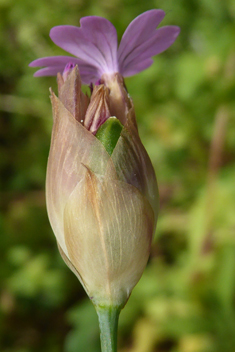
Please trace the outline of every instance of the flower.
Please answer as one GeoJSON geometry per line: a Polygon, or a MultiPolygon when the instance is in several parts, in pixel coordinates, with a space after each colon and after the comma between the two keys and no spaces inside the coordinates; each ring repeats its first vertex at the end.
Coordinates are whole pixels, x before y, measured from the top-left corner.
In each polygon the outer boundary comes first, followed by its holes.
{"type": "Polygon", "coordinates": [[[155,30],[166,14],[161,10],[150,10],[137,17],[127,28],[118,49],[116,30],[108,20],[94,16],[81,18],[81,27],[67,26],[60,26],[52,28],[50,35],[53,42],[76,57],[62,56],[41,58],[30,63],[31,67],[46,66],[35,73],[35,76],[57,75],[58,89],[58,98],[51,90],[51,99],[53,110],[53,126],[46,181],[46,200],[49,219],[56,238],[60,252],[65,262],[77,276],[96,307],[123,307],[134,287],[140,278],[149,258],[151,241],[156,227],[159,203],[157,181],[151,161],[139,137],[132,100],[127,92],[123,78],[140,72],[152,64],[152,57],[167,49],[175,40],[179,33],[179,28],[175,26],[166,26],[155,30]],[[81,89],[82,83],[91,84],[91,98],[83,93],[81,89]]]}
{"type": "Polygon", "coordinates": [[[148,260],[153,235],[156,225],[158,210],[158,189],[154,170],[147,153],[139,138],[132,101],[126,91],[122,77],[117,73],[112,76],[112,90],[108,89],[103,83],[95,86],[90,99],[81,91],[81,80],[78,67],[68,64],[62,75],[58,73],[58,82],[59,98],[51,91],[54,120],[50,152],[48,161],[46,185],[46,197],[49,219],[58,243],[59,250],[65,262],[78,277],[95,306],[111,306],[122,307],[126,302],[133,288],[140,278],[148,260]],[[110,138],[113,143],[114,134],[105,125],[112,126],[118,122],[118,130],[112,147],[110,150],[110,138]],[[103,138],[103,131],[108,137],[103,138]]]}
{"type": "Polygon", "coordinates": [[[156,30],[156,28],[164,18],[165,14],[163,10],[158,10],[154,9],[143,13],[134,19],[127,28],[118,47],[116,29],[107,19],[95,16],[82,17],[80,21],[82,27],[78,27],[67,25],[57,26],[51,29],[50,36],[54,43],[76,57],[62,56],[57,56],[41,58],[31,62],[30,67],[44,67],[36,72],[34,76],[52,76],[63,72],[65,66],[68,62],[78,65],[82,81],[85,84],[95,83],[100,80],[103,74],[111,75],[118,72],[124,77],[131,76],[142,71],[151,66],[153,62],[152,57],[162,52],[172,45],[180,32],[179,26],[165,26],[156,30]]]}

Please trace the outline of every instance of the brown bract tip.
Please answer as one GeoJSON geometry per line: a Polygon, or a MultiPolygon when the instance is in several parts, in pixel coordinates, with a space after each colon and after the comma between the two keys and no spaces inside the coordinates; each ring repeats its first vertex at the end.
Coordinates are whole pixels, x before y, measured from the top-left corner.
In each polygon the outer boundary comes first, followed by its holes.
{"type": "Polygon", "coordinates": [[[83,93],[81,89],[82,82],[80,77],[79,70],[76,65],[68,74],[65,80],[59,72],[57,76],[58,88],[59,98],[68,111],[73,115],[76,120],[82,123],[89,103],[89,97],[83,93]]]}

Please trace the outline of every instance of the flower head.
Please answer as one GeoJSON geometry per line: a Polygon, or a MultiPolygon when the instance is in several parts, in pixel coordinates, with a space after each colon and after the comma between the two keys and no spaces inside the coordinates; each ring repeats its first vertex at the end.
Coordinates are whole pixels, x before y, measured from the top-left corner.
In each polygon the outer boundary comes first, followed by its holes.
{"type": "Polygon", "coordinates": [[[117,35],[115,27],[107,19],[95,16],[82,17],[80,21],[81,27],[77,27],[68,25],[57,26],[51,29],[50,36],[54,43],[76,57],[62,56],[58,56],[41,58],[34,61],[29,65],[33,67],[45,66],[36,72],[34,76],[52,76],[63,72],[65,65],[69,63],[78,65],[83,84],[95,83],[101,79],[103,74],[110,75],[118,72],[124,77],[131,76],[144,70],[150,66],[153,62],[152,57],[162,52],[172,45],[180,32],[179,26],[165,26],[156,30],[156,28],[164,18],[165,14],[163,10],[157,10],[153,9],[146,12],[140,15],[133,20],[127,28],[118,47],[117,35]]]}

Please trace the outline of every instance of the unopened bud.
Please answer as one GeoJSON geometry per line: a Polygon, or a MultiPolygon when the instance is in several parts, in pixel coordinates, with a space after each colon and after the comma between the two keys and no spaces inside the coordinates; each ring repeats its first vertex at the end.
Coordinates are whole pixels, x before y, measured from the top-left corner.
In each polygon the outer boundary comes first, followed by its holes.
{"type": "Polygon", "coordinates": [[[90,131],[94,134],[95,134],[101,125],[110,117],[109,102],[109,91],[107,87],[103,85],[98,85],[100,86],[95,86],[91,97],[90,103],[86,112],[84,122],[84,126],[90,131]]]}

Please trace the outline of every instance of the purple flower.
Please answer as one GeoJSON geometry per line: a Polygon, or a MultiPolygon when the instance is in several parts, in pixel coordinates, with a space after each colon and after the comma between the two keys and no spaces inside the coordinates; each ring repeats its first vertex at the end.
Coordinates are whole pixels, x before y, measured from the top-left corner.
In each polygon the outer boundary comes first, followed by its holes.
{"type": "Polygon", "coordinates": [[[162,52],[172,45],[180,32],[179,26],[165,26],[156,30],[156,28],[164,18],[165,14],[163,10],[158,10],[154,9],[143,13],[133,20],[127,28],[118,47],[116,28],[105,18],[94,16],[83,17],[80,21],[81,27],[70,26],[70,25],[57,26],[51,29],[50,36],[54,43],[76,57],[62,56],[57,56],[41,58],[31,62],[29,66],[34,67],[44,67],[36,72],[33,76],[52,76],[57,74],[58,72],[63,73],[65,67],[68,63],[78,65],[82,81],[85,84],[94,83],[101,79],[103,74],[111,75],[118,72],[124,77],[131,76],[144,70],[150,66],[153,62],[152,57],[162,52]]]}

